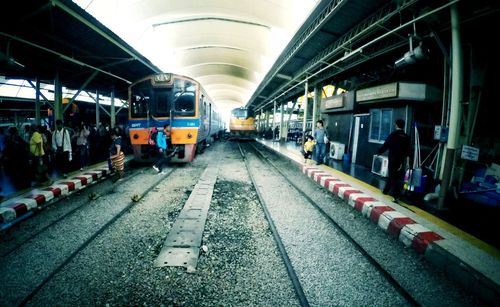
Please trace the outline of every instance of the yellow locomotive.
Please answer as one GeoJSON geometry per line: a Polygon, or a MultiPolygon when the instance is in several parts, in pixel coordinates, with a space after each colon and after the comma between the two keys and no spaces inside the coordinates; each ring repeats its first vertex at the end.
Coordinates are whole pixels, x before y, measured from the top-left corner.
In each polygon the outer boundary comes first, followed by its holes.
{"type": "Polygon", "coordinates": [[[240,107],[232,110],[231,112],[229,125],[230,135],[231,139],[254,139],[256,135],[256,131],[255,114],[252,108],[240,107]]]}

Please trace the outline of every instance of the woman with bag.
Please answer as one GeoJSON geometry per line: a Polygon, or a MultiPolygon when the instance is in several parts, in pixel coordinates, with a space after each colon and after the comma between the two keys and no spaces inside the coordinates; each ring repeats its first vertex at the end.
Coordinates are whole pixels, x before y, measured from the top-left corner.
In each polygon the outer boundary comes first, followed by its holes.
{"type": "Polygon", "coordinates": [[[116,173],[118,177],[112,181],[116,181],[122,179],[124,175],[124,164],[125,158],[124,154],[122,150],[122,141],[120,132],[119,128],[116,127],[111,130],[111,138],[112,142],[109,150],[111,166],[116,173]]]}

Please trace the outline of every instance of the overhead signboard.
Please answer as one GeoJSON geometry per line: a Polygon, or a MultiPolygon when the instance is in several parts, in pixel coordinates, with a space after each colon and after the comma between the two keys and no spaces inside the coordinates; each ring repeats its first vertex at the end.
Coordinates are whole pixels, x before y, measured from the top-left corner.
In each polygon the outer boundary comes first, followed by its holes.
{"type": "Polygon", "coordinates": [[[355,91],[350,92],[345,92],[341,94],[321,99],[321,111],[325,113],[334,113],[341,112],[352,111],[354,107],[354,103],[355,91]]]}
{"type": "Polygon", "coordinates": [[[344,96],[342,95],[336,95],[338,96],[334,96],[330,97],[324,101],[325,105],[325,109],[342,108],[344,105],[344,96]]]}
{"type": "Polygon", "coordinates": [[[356,91],[356,101],[359,103],[367,101],[376,100],[380,99],[393,98],[398,96],[398,82],[393,82],[395,83],[391,83],[377,86],[359,90],[356,91]]]}

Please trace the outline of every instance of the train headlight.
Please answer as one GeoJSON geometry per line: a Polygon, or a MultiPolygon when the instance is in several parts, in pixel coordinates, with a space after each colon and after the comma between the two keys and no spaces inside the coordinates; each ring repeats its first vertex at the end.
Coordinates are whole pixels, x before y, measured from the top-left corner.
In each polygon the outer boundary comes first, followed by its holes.
{"type": "Polygon", "coordinates": [[[136,132],[133,136],[133,139],[137,140],[139,137],[139,136],[136,132]]]}
{"type": "Polygon", "coordinates": [[[190,133],[188,133],[187,136],[188,139],[190,139],[194,136],[190,133]]]}

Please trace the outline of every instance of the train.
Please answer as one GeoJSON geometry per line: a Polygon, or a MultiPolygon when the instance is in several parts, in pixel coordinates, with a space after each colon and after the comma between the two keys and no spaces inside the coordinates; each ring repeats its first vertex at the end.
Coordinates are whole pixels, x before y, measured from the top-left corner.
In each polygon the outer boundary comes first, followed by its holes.
{"type": "Polygon", "coordinates": [[[168,150],[171,157],[171,162],[192,162],[196,154],[200,154],[211,141],[221,138],[224,131],[224,122],[215,105],[199,82],[189,77],[171,73],[156,73],[142,78],[129,85],[128,96],[129,109],[128,130],[135,162],[150,162],[157,158],[157,149],[148,143],[149,136],[153,127],[162,128],[166,124],[170,125],[169,146],[168,150]]]}
{"type": "Polygon", "coordinates": [[[230,139],[254,139],[257,133],[256,124],[255,113],[253,109],[248,107],[240,107],[231,110],[229,126],[230,134],[230,139]]]}

